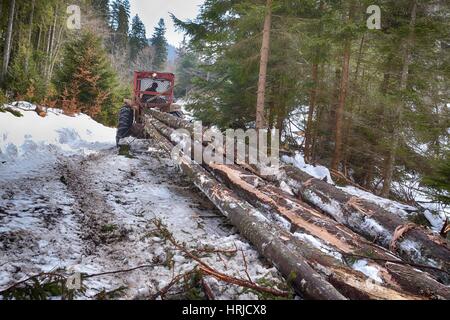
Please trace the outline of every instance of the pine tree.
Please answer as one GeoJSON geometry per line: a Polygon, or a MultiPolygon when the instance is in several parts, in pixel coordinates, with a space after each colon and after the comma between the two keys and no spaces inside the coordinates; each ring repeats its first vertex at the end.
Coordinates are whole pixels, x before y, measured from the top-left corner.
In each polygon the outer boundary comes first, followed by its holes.
{"type": "Polygon", "coordinates": [[[132,20],[132,24],[129,43],[130,43],[130,57],[131,61],[135,61],[138,55],[148,44],[147,40],[145,26],[137,14],[132,20]]]}
{"type": "Polygon", "coordinates": [[[168,50],[167,48],[168,44],[165,35],[166,29],[164,20],[160,19],[157,26],[155,27],[153,36],[150,41],[153,48],[154,48],[155,54],[153,65],[154,63],[154,68],[158,70],[162,70],[165,66],[167,59],[168,50]]]}
{"type": "Polygon", "coordinates": [[[450,151],[447,151],[442,158],[434,161],[435,165],[435,169],[433,173],[425,177],[423,181],[428,187],[432,189],[431,195],[435,200],[443,203],[450,206],[450,151]]]}
{"type": "Polygon", "coordinates": [[[115,52],[117,48],[119,51],[123,51],[127,47],[128,41],[129,32],[130,12],[130,5],[128,0],[114,0],[111,6],[111,27],[114,33],[113,36],[113,45],[114,47],[112,51],[115,52]]]}
{"type": "Polygon", "coordinates": [[[72,41],[66,45],[62,64],[58,71],[54,82],[60,99],[60,106],[70,113],[78,112],[82,112],[99,119],[100,114],[114,107],[113,94],[117,88],[116,77],[110,66],[100,38],[89,32],[85,32],[77,39],[72,41]]]}

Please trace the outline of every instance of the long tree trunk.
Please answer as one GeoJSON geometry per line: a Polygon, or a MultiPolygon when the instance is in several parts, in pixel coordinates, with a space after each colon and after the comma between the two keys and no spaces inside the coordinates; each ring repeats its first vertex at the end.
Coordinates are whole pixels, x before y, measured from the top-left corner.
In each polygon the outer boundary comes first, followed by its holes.
{"type": "MultiPolygon", "coordinates": [[[[295,290],[302,295],[311,299],[326,299],[341,300],[346,298],[340,293],[318,273],[296,252],[287,245],[292,238],[288,233],[272,225],[253,207],[238,197],[229,189],[223,186],[198,164],[185,156],[181,156],[180,161],[180,167],[184,173],[190,177],[194,183],[238,229],[242,235],[251,241],[262,255],[277,266],[281,273],[287,278],[292,279],[292,283],[295,290]]],[[[151,122],[147,121],[146,128],[149,133],[156,138],[167,152],[171,152],[173,145],[156,131],[151,122]]]]}
{"type": "MultiPolygon", "coordinates": [[[[315,123],[313,119],[316,106],[319,84],[319,77],[318,73],[319,69],[319,61],[321,49],[318,45],[315,50],[315,57],[313,57],[312,69],[311,73],[313,84],[310,92],[309,103],[308,116],[306,125],[305,136],[304,154],[307,161],[311,162],[312,158],[313,142],[313,128],[315,127],[315,123]]],[[[319,13],[323,12],[324,6],[323,1],[321,0],[319,2],[319,13]]],[[[323,34],[322,33],[323,27],[322,21],[319,24],[319,35],[323,34]]]]}
{"type": "Polygon", "coordinates": [[[54,51],[54,44],[56,35],[57,17],[58,7],[55,8],[54,19],[53,24],[51,30],[52,30],[50,40],[49,52],[48,53],[47,60],[46,79],[47,83],[51,80],[52,74],[51,75],[52,62],[52,58],[54,51]]]}
{"type": "Polygon", "coordinates": [[[9,10],[8,25],[7,32],[4,49],[3,62],[2,69],[0,75],[0,80],[2,83],[5,79],[8,69],[10,59],[12,38],[13,24],[15,9],[15,0],[10,0],[9,3],[9,10]]]}
{"type": "MultiPolygon", "coordinates": [[[[315,178],[300,170],[287,165],[279,177],[280,181],[285,181],[292,189],[294,193],[313,206],[318,208],[341,223],[367,239],[393,251],[405,260],[415,263],[428,265],[432,267],[438,267],[450,272],[450,247],[447,241],[432,233],[412,224],[395,213],[388,211],[373,203],[345,192],[326,182],[315,178]]],[[[445,283],[450,283],[450,277],[448,273],[428,271],[440,279],[445,283]]]]}
{"type": "Polygon", "coordinates": [[[28,71],[29,61],[31,53],[32,47],[31,42],[33,29],[33,25],[35,6],[35,1],[37,0],[32,0],[32,6],[30,16],[29,24],[28,39],[27,44],[28,42],[28,50],[25,63],[25,69],[26,73],[28,71]]]}
{"type": "Polygon", "coordinates": [[[347,95],[348,86],[349,80],[349,73],[350,55],[351,45],[348,41],[345,46],[343,55],[342,74],[338,104],[336,111],[335,118],[335,126],[334,149],[333,156],[330,168],[333,170],[338,170],[338,167],[341,160],[342,154],[343,127],[344,113],[345,106],[347,95]]]}
{"type": "Polygon", "coordinates": [[[351,141],[351,137],[353,122],[353,110],[356,98],[357,91],[357,85],[359,78],[359,74],[363,53],[364,44],[365,40],[365,33],[361,38],[359,49],[354,76],[352,80],[352,84],[349,86],[350,90],[350,95],[348,109],[346,113],[347,115],[346,120],[344,126],[344,135],[343,139],[345,148],[343,148],[343,153],[342,157],[344,166],[344,168],[347,168],[347,163],[349,159],[350,153],[348,146],[350,145],[351,141]]]}
{"type": "Polygon", "coordinates": [[[272,15],[272,0],[267,0],[266,8],[266,12],[263,31],[262,43],[260,57],[260,65],[258,85],[257,95],[256,112],[256,128],[259,129],[266,128],[267,125],[265,117],[265,92],[266,88],[267,68],[269,58],[270,42],[271,21],[272,15]]]}
{"type": "MultiPolygon", "coordinates": [[[[385,162],[383,187],[381,194],[384,197],[388,197],[390,192],[396,158],[397,149],[399,144],[400,129],[403,121],[403,104],[401,101],[396,108],[394,118],[398,122],[394,124],[391,140],[391,144],[387,158],[385,162]]],[[[410,55],[413,44],[415,24],[416,24],[417,6],[417,1],[415,0],[414,1],[411,12],[410,29],[408,38],[404,46],[403,57],[403,65],[400,82],[400,90],[402,95],[404,94],[407,87],[408,75],[409,75],[410,55]]]]}
{"type": "MultiPolygon", "coordinates": [[[[343,129],[343,125],[345,106],[347,97],[347,93],[349,84],[350,60],[351,50],[351,40],[347,39],[344,46],[342,65],[342,71],[338,104],[336,111],[335,120],[335,127],[334,150],[330,168],[333,170],[337,170],[342,157],[343,129]]],[[[353,19],[354,1],[351,1],[347,20],[350,24],[353,19]]]]}
{"type": "MultiPolygon", "coordinates": [[[[376,261],[371,261],[367,263],[378,270],[384,284],[379,286],[374,290],[360,285],[359,277],[343,263],[339,256],[349,256],[370,253],[370,258],[375,259],[397,261],[401,263],[400,259],[395,256],[390,252],[364,239],[325,215],[286,193],[277,187],[237,165],[223,165],[211,163],[206,163],[202,165],[215,175],[228,186],[249,202],[268,216],[279,215],[282,220],[286,219],[291,226],[286,230],[300,234],[304,234],[316,239],[328,248],[328,253],[324,253],[319,250],[306,249],[305,238],[301,238],[297,248],[309,262],[314,261],[318,264],[312,267],[319,272],[325,269],[331,270],[335,273],[344,272],[347,277],[326,278],[338,288],[345,287],[348,297],[355,298],[365,297],[378,299],[390,297],[394,299],[406,298],[402,292],[407,291],[412,295],[426,291],[429,297],[439,296],[449,298],[450,290],[439,284],[424,272],[417,271],[410,267],[405,267],[407,272],[395,272],[394,275],[406,282],[417,282],[421,284],[423,290],[417,290],[405,285],[406,290],[392,281],[389,269],[376,261]]],[[[157,121],[151,122],[166,138],[174,140],[174,129],[167,127],[163,123],[179,128],[190,129],[192,125],[170,115],[150,110],[149,112],[157,121]]]]}
{"type": "Polygon", "coordinates": [[[312,76],[313,86],[310,93],[308,115],[305,133],[305,144],[304,151],[306,161],[311,161],[312,155],[312,136],[313,118],[315,110],[317,97],[318,77],[318,64],[314,63],[312,66],[312,76]]]}

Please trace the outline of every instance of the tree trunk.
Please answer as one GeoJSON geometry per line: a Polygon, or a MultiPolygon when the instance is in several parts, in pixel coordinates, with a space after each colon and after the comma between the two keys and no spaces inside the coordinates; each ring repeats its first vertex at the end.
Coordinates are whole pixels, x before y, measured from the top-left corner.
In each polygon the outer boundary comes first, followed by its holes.
{"type": "MultiPolygon", "coordinates": [[[[379,271],[379,275],[388,288],[401,292],[405,290],[414,295],[426,290],[432,296],[450,297],[450,289],[443,285],[437,285],[435,280],[425,273],[408,266],[403,267],[402,279],[408,278],[410,282],[420,282],[422,289],[412,288],[406,285],[400,289],[393,280],[390,270],[385,267],[385,261],[402,261],[389,251],[367,240],[345,227],[304,203],[288,195],[276,187],[249,173],[236,165],[224,165],[212,164],[211,167],[214,173],[218,175],[221,181],[226,181],[227,185],[251,204],[262,211],[267,211],[269,207],[272,214],[278,214],[289,222],[291,232],[302,235],[306,234],[313,237],[323,244],[329,250],[328,255],[338,257],[334,263],[344,269],[340,256],[352,258],[358,255],[360,260],[364,255],[370,260],[368,264],[379,271]]],[[[302,253],[308,259],[317,259],[323,253],[302,253]]],[[[372,296],[373,293],[359,289],[361,294],[372,296]]],[[[400,276],[396,271],[395,276],[400,276]]]]}
{"type": "MultiPolygon", "coordinates": [[[[326,299],[339,300],[346,299],[331,284],[324,280],[322,276],[312,269],[306,261],[296,252],[287,245],[292,238],[288,233],[270,224],[258,210],[239,198],[229,189],[223,186],[198,164],[185,156],[181,156],[180,161],[180,169],[191,178],[193,182],[238,229],[244,237],[254,244],[259,252],[276,266],[283,276],[292,280],[292,285],[296,291],[307,298],[314,299],[326,299]]],[[[146,125],[146,130],[159,141],[166,151],[171,152],[173,145],[158,133],[149,120],[146,125]]]]}
{"type": "MultiPolygon", "coordinates": [[[[337,110],[336,108],[335,125],[334,150],[332,159],[330,168],[337,171],[342,157],[343,129],[343,125],[344,113],[349,83],[350,62],[351,48],[351,40],[347,39],[345,42],[343,54],[342,71],[339,96],[337,110]]],[[[347,20],[348,24],[352,22],[355,8],[354,7],[354,1],[351,1],[347,20]]]]}
{"type": "Polygon", "coordinates": [[[47,83],[51,80],[51,76],[52,58],[54,50],[54,44],[56,31],[57,17],[57,7],[55,8],[54,19],[53,24],[51,30],[51,37],[49,38],[50,42],[49,46],[49,50],[47,58],[46,78],[47,83]]]}
{"type": "Polygon", "coordinates": [[[10,59],[11,47],[12,38],[13,24],[15,9],[15,0],[10,0],[9,3],[9,10],[8,25],[7,32],[4,49],[3,61],[2,70],[0,76],[0,82],[4,82],[8,69],[10,59]]]}
{"type": "Polygon", "coordinates": [[[312,75],[313,87],[310,93],[310,100],[308,112],[307,124],[305,134],[305,145],[304,149],[305,159],[310,162],[312,157],[312,152],[311,154],[312,146],[312,137],[313,117],[315,109],[317,96],[318,76],[318,64],[314,63],[312,66],[312,75]]]}
{"type": "MultiPolygon", "coordinates": [[[[391,249],[406,261],[431,266],[436,266],[450,272],[450,247],[447,241],[417,226],[411,229],[404,229],[409,222],[392,212],[386,210],[373,203],[345,192],[321,180],[317,179],[302,171],[290,166],[285,166],[279,180],[284,181],[292,188],[294,192],[308,203],[321,210],[355,232],[363,236],[369,241],[373,241],[386,248],[391,249]],[[402,229],[406,231],[399,237],[399,233],[402,229]]],[[[446,283],[450,283],[450,275],[429,269],[429,272],[446,283]]]]}
{"type": "Polygon", "coordinates": [[[28,50],[25,63],[25,70],[27,73],[28,69],[30,56],[32,48],[31,41],[32,40],[33,24],[34,17],[35,3],[36,0],[32,0],[32,6],[30,16],[29,24],[28,41],[27,40],[28,46],[28,50]]]}
{"type": "Polygon", "coordinates": [[[335,126],[334,149],[332,161],[330,166],[332,170],[337,170],[342,156],[343,124],[344,112],[347,94],[349,78],[349,71],[350,57],[351,43],[348,41],[345,46],[343,55],[342,74],[338,104],[336,111],[335,118],[335,126]]]}
{"type": "MultiPolygon", "coordinates": [[[[264,213],[273,215],[267,211],[270,207],[276,215],[278,214],[291,223],[290,232],[296,232],[301,229],[301,234],[306,234],[322,241],[329,250],[328,255],[315,248],[307,247],[312,245],[301,238],[295,240],[297,248],[318,273],[329,269],[327,281],[332,282],[334,286],[341,289],[345,288],[346,296],[355,299],[362,298],[381,299],[385,298],[398,299],[406,298],[408,294],[394,282],[392,282],[387,269],[381,263],[367,262],[377,268],[384,283],[373,287],[368,287],[360,284],[366,280],[345,265],[341,259],[336,257],[349,255],[349,257],[366,252],[372,258],[385,259],[394,261],[399,259],[386,250],[375,245],[305,204],[283,192],[276,187],[236,165],[204,164],[205,168],[217,175],[220,181],[224,181],[232,189],[264,213]],[[330,273],[336,276],[329,277],[330,273]],[[312,260],[317,264],[311,264],[312,260]]],[[[450,292],[443,286],[436,285],[433,280],[426,273],[414,270],[409,267],[409,272],[397,276],[411,279],[413,283],[417,278],[422,283],[428,284],[426,289],[430,292],[429,296],[437,296],[450,297],[450,292]]],[[[168,127],[156,120],[151,122],[166,138],[173,139],[174,129],[168,127]]],[[[167,115],[155,111],[150,113],[161,118],[173,124],[181,124],[186,122],[167,115]],[[168,121],[171,117],[175,121],[168,121]]],[[[409,298],[416,298],[417,291],[409,291],[409,298]]]]}
{"type": "Polygon", "coordinates": [[[267,127],[265,116],[265,95],[267,72],[267,67],[269,58],[270,40],[271,23],[272,9],[272,0],[267,0],[266,9],[261,50],[259,78],[258,83],[257,99],[256,110],[256,129],[262,129],[267,127]]]}
{"type": "MultiPolygon", "coordinates": [[[[399,143],[400,128],[402,124],[403,112],[403,103],[399,103],[397,108],[395,110],[395,114],[394,119],[398,121],[394,126],[394,127],[391,139],[391,145],[388,156],[385,162],[383,187],[381,194],[384,197],[388,197],[390,192],[396,158],[396,154],[399,143]]],[[[413,43],[414,31],[416,22],[417,8],[417,0],[414,1],[411,13],[410,28],[409,35],[404,47],[403,60],[403,67],[400,82],[400,90],[403,95],[407,87],[408,76],[409,74],[410,54],[413,43]]]]}
{"type": "Polygon", "coordinates": [[[40,49],[41,39],[42,31],[42,27],[43,26],[39,25],[39,30],[38,35],[37,44],[36,48],[38,52],[40,49]]]}

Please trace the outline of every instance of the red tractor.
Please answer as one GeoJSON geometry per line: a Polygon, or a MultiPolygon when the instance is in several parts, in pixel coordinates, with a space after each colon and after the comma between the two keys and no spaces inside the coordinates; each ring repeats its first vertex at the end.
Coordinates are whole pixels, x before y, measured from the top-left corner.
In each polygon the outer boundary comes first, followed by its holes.
{"type": "Polygon", "coordinates": [[[163,112],[170,113],[178,117],[182,117],[181,107],[174,103],[174,90],[175,76],[171,73],[165,73],[150,71],[134,72],[134,79],[133,100],[125,100],[125,105],[120,109],[116,140],[117,144],[122,137],[133,136],[143,138],[143,115],[146,109],[151,108],[155,108],[163,112]]]}

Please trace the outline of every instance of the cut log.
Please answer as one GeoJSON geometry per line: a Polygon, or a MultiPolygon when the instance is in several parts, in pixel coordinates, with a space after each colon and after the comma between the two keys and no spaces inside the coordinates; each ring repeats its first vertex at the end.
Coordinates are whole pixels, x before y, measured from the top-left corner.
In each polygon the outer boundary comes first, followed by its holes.
{"type": "Polygon", "coordinates": [[[371,241],[375,242],[388,249],[395,249],[396,253],[405,260],[419,264],[424,264],[442,269],[447,272],[431,271],[442,283],[449,284],[450,250],[448,242],[429,231],[415,224],[413,228],[405,227],[410,222],[402,220],[399,216],[393,214],[375,204],[347,193],[319,179],[314,178],[305,172],[291,166],[285,166],[279,177],[279,181],[283,181],[291,187],[294,193],[310,204],[318,208],[339,222],[371,241]]]}
{"type": "MultiPolygon", "coordinates": [[[[182,155],[179,164],[181,169],[193,182],[238,229],[242,235],[250,241],[264,257],[274,264],[284,277],[291,280],[294,290],[306,298],[312,299],[343,300],[344,296],[318,273],[297,253],[286,245],[290,239],[290,235],[279,228],[270,225],[268,220],[256,209],[238,197],[229,189],[222,185],[203,168],[186,156],[182,155]]],[[[171,152],[173,145],[162,136],[158,137],[156,130],[148,123],[145,128],[151,136],[156,138],[167,152],[171,152]]]]}
{"type": "MultiPolygon", "coordinates": [[[[221,178],[229,187],[235,191],[251,204],[261,210],[269,209],[273,212],[280,215],[287,220],[290,231],[305,237],[305,234],[314,237],[312,241],[323,242],[322,249],[335,257],[342,256],[341,260],[347,258],[352,259],[365,260],[368,266],[378,270],[378,275],[385,283],[389,283],[394,288],[400,287],[405,291],[415,294],[419,293],[428,297],[450,299],[450,288],[436,281],[426,273],[409,266],[402,265],[402,260],[386,249],[366,240],[366,239],[294,197],[290,196],[257,176],[253,175],[236,165],[209,164],[215,174],[221,178]],[[386,268],[386,261],[398,261],[400,268],[386,268]],[[414,287],[407,283],[415,283],[414,287]]],[[[423,269],[427,272],[431,269],[423,269]]]]}
{"type": "MultiPolygon", "coordinates": [[[[371,242],[375,242],[387,249],[395,248],[397,254],[404,260],[419,264],[425,264],[442,269],[449,272],[450,254],[448,241],[435,236],[432,232],[419,227],[407,231],[401,238],[397,239],[394,236],[396,229],[408,223],[397,216],[371,202],[348,194],[323,181],[317,179],[291,166],[285,166],[278,178],[278,182],[284,181],[291,187],[293,192],[314,207],[318,208],[338,222],[348,227],[353,231],[361,235],[371,242]]],[[[152,116],[172,128],[183,128],[193,134],[194,127],[191,122],[171,116],[172,115],[150,110],[152,116]]],[[[441,272],[429,270],[441,283],[449,284],[449,275],[441,272]]],[[[246,165],[245,169],[257,173],[246,165]]]]}
{"type": "MultiPolygon", "coordinates": [[[[348,297],[354,299],[415,299],[419,298],[416,294],[406,294],[395,282],[388,282],[383,284],[370,282],[366,276],[346,266],[343,260],[324,253],[305,239],[298,239],[292,236],[287,230],[283,230],[285,239],[289,239],[288,245],[293,251],[301,254],[316,271],[320,273],[337,288],[348,297]]],[[[163,136],[176,142],[178,141],[174,136],[174,130],[155,120],[149,120],[163,136]]],[[[304,220],[302,226],[307,226],[307,230],[314,230],[315,234],[323,237],[328,231],[319,226],[315,226],[311,221],[304,220]]],[[[354,252],[352,245],[339,240],[339,236],[334,235],[330,233],[328,238],[331,238],[348,252],[354,252]]],[[[376,250],[376,246],[371,245],[372,251],[376,250]]],[[[396,259],[392,255],[386,254],[391,259],[396,259]]],[[[324,215],[316,211],[316,213],[319,217],[324,215]]],[[[382,277],[386,280],[390,281],[389,277],[382,277]]],[[[380,254],[385,251],[379,248],[380,254]]],[[[337,225],[334,221],[328,218],[327,219],[337,225]]],[[[220,188],[224,188],[224,186],[219,184],[220,188]]]]}

